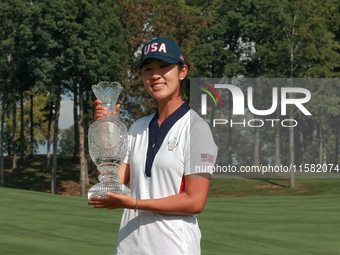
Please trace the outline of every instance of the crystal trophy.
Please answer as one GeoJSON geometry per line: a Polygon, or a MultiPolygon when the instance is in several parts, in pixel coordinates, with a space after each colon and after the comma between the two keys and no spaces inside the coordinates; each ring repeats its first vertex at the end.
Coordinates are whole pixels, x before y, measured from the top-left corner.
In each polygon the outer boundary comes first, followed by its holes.
{"type": "Polygon", "coordinates": [[[92,160],[100,173],[98,177],[100,182],[92,186],[88,192],[88,199],[107,197],[105,193],[109,192],[120,194],[131,195],[130,189],[125,185],[118,182],[119,178],[117,172],[119,169],[123,159],[125,158],[127,150],[127,126],[117,118],[114,111],[117,99],[123,87],[117,82],[109,82],[103,81],[91,87],[97,98],[102,101],[102,105],[106,106],[110,110],[108,114],[100,118],[89,126],[89,152],[92,160]]]}

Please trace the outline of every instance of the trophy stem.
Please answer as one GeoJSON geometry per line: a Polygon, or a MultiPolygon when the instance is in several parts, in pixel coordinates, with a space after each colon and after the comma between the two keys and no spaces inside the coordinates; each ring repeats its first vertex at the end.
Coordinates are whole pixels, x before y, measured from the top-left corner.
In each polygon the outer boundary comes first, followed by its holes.
{"type": "Polygon", "coordinates": [[[118,182],[119,178],[119,176],[117,173],[118,169],[119,171],[120,166],[118,163],[106,162],[97,166],[98,170],[102,173],[98,176],[100,183],[98,183],[92,186],[88,193],[88,199],[94,198],[107,197],[106,194],[108,192],[112,192],[118,194],[131,195],[131,191],[130,190],[127,186],[123,184],[118,182]]]}
{"type": "Polygon", "coordinates": [[[98,170],[101,174],[98,177],[99,181],[102,182],[112,182],[119,181],[119,176],[117,173],[118,169],[119,171],[120,165],[116,163],[107,162],[109,163],[104,163],[97,166],[98,170]]]}

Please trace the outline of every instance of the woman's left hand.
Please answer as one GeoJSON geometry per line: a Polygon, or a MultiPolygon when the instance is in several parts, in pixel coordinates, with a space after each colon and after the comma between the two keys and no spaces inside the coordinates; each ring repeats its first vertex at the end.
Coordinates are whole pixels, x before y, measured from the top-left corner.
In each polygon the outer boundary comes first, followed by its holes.
{"type": "Polygon", "coordinates": [[[133,209],[135,208],[136,200],[130,196],[117,194],[110,192],[105,193],[109,197],[99,198],[91,198],[90,203],[89,201],[88,205],[94,205],[94,208],[100,208],[113,209],[122,208],[133,209]]]}

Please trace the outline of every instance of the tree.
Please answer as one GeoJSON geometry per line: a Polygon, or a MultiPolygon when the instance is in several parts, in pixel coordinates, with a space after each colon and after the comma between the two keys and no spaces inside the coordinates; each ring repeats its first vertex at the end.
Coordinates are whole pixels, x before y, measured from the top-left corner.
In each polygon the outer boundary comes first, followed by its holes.
{"type": "MultiPolygon", "coordinates": [[[[245,65],[247,58],[250,53],[251,48],[247,38],[241,38],[244,32],[243,27],[244,16],[242,2],[240,1],[202,1],[189,1],[190,5],[199,7],[199,12],[208,22],[206,28],[198,29],[197,38],[195,45],[191,50],[192,58],[195,68],[193,76],[196,77],[222,78],[234,78],[245,73],[245,65]]],[[[238,135],[239,129],[228,125],[223,133],[226,134],[227,157],[229,164],[231,164],[233,155],[240,143],[235,139],[238,135]]],[[[227,100],[228,106],[227,114],[226,118],[229,124],[232,117],[232,98],[230,94],[227,100]]]]}
{"type": "MultiPolygon", "coordinates": [[[[301,77],[330,77],[335,64],[334,49],[335,47],[334,34],[327,29],[327,21],[332,14],[332,10],[329,6],[334,6],[334,1],[330,0],[325,3],[324,1],[314,1],[312,2],[303,0],[297,1],[250,1],[246,25],[245,27],[246,35],[250,41],[254,41],[255,52],[252,56],[248,66],[248,73],[255,73],[260,76],[271,77],[286,77],[290,78],[301,77]]],[[[295,165],[295,148],[294,129],[290,128],[289,136],[290,144],[290,164],[295,165]]],[[[290,177],[290,187],[294,188],[294,176],[290,177]]],[[[293,119],[296,113],[291,109],[289,118],[293,119]]]]}
{"type": "MultiPolygon", "coordinates": [[[[21,28],[23,45],[26,46],[28,58],[28,68],[33,75],[35,82],[35,87],[45,91],[49,87],[51,101],[53,101],[54,121],[53,155],[51,192],[56,193],[56,169],[58,142],[58,126],[61,96],[65,90],[72,88],[77,92],[79,87],[79,98],[83,100],[85,96],[84,91],[89,90],[91,86],[101,80],[116,80],[121,78],[121,64],[124,60],[124,37],[116,14],[117,8],[116,4],[109,1],[83,1],[79,0],[69,1],[57,1],[47,0],[45,1],[35,1],[21,28]]],[[[81,195],[85,196],[84,181],[87,170],[86,166],[85,143],[86,124],[84,122],[84,108],[82,104],[80,108],[79,127],[80,155],[82,176],[81,183],[82,190],[81,195]]],[[[79,101],[75,97],[75,102],[79,101]]]]}
{"type": "Polygon", "coordinates": [[[47,0],[48,1],[35,1],[27,15],[21,27],[22,42],[27,50],[26,54],[29,56],[28,61],[28,68],[31,72],[35,81],[35,88],[45,91],[48,86],[52,87],[52,94],[51,96],[54,101],[54,128],[53,149],[52,172],[51,193],[56,193],[56,176],[58,140],[58,125],[60,110],[60,102],[62,90],[62,83],[64,83],[64,75],[68,60],[65,59],[65,55],[67,40],[64,35],[65,35],[67,20],[73,18],[74,7],[72,9],[72,1],[60,1],[56,2],[47,0]]]}
{"type": "MultiPolygon", "coordinates": [[[[4,133],[5,107],[6,101],[11,101],[13,106],[12,110],[13,114],[13,125],[16,126],[16,96],[19,86],[19,79],[16,71],[20,62],[22,50],[18,44],[18,27],[22,21],[24,12],[28,7],[29,3],[25,1],[15,0],[2,2],[0,4],[1,13],[0,16],[0,26],[1,30],[0,41],[0,53],[1,57],[0,62],[1,71],[0,73],[2,85],[2,101],[1,134],[1,142],[4,143],[4,133]],[[10,93],[10,88],[14,93],[10,93]]],[[[16,141],[16,129],[14,129],[12,133],[12,148],[14,153],[13,162],[13,169],[15,169],[17,164],[16,141]]],[[[3,156],[4,148],[2,143],[1,148],[1,162],[0,167],[1,183],[3,186],[3,156]]]]}
{"type": "Polygon", "coordinates": [[[172,39],[179,44],[186,55],[190,58],[195,49],[198,38],[198,32],[207,26],[208,21],[205,16],[200,15],[200,9],[187,3],[186,1],[180,1],[176,0],[166,1],[146,0],[148,1],[128,0],[120,0],[119,3],[124,7],[121,13],[120,18],[124,31],[127,35],[126,42],[128,58],[124,65],[125,69],[125,78],[121,81],[125,89],[120,96],[120,100],[125,102],[121,109],[121,118],[130,122],[146,114],[153,112],[156,106],[156,102],[148,96],[146,91],[141,83],[139,70],[136,70],[142,45],[153,38],[160,37],[167,37],[172,39]]]}
{"type": "Polygon", "coordinates": [[[203,77],[230,78],[235,77],[245,72],[244,65],[245,61],[250,53],[251,45],[247,43],[248,38],[242,38],[243,32],[243,21],[244,17],[243,8],[241,1],[231,1],[190,1],[199,4],[200,12],[210,21],[208,27],[200,29],[198,41],[197,41],[193,49],[193,58],[196,69],[195,76],[203,77]]]}
{"type": "Polygon", "coordinates": [[[59,155],[71,155],[73,154],[75,138],[74,140],[74,125],[69,128],[62,130],[60,138],[59,148],[58,151],[59,155]]]}
{"type": "Polygon", "coordinates": [[[89,119],[86,115],[92,115],[91,111],[84,112],[87,109],[92,109],[92,102],[87,101],[86,91],[90,90],[91,86],[101,80],[121,80],[123,68],[120,64],[125,61],[125,37],[116,13],[120,7],[110,1],[81,2],[77,2],[77,11],[75,23],[77,27],[70,36],[67,54],[68,59],[72,60],[68,68],[67,73],[69,78],[73,83],[74,94],[78,95],[79,90],[79,99],[75,98],[74,100],[79,102],[79,122],[77,123],[79,131],[79,145],[81,177],[81,196],[85,196],[85,187],[88,181],[87,157],[88,151],[86,141],[87,128],[89,119]],[[91,107],[86,106],[90,103],[91,107]]]}

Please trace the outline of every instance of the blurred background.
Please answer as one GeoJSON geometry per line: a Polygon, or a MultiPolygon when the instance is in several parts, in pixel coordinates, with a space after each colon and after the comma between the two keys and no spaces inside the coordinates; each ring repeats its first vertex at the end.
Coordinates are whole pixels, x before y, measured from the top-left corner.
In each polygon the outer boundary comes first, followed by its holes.
{"type": "MultiPolygon", "coordinates": [[[[272,0],[203,0],[171,0],[167,1],[145,0],[46,0],[36,1],[10,0],[0,2],[0,158],[0,186],[6,186],[5,169],[9,172],[14,172],[24,166],[25,159],[33,158],[38,154],[43,154],[46,159],[46,172],[52,175],[51,193],[56,193],[56,176],[58,165],[58,156],[67,155],[77,164],[83,161],[89,164],[80,164],[80,171],[84,173],[80,195],[85,196],[85,186],[89,184],[89,173],[93,172],[88,154],[87,131],[92,121],[94,96],[90,87],[102,80],[121,82],[124,88],[118,100],[122,105],[119,117],[129,126],[133,121],[154,111],[156,104],[147,94],[142,85],[139,72],[136,68],[143,43],[156,37],[168,37],[177,42],[189,58],[192,68],[189,77],[221,78],[243,77],[253,78],[339,78],[340,62],[339,28],[340,12],[340,2],[335,0],[272,0]],[[5,168],[5,158],[11,162],[5,168]]],[[[338,130],[332,138],[325,135],[338,127],[340,87],[331,87],[322,99],[333,103],[331,109],[334,122],[321,128],[322,119],[312,121],[317,153],[319,146],[333,151],[338,149],[338,130]]],[[[189,85],[183,98],[189,100],[189,85]]]]}

